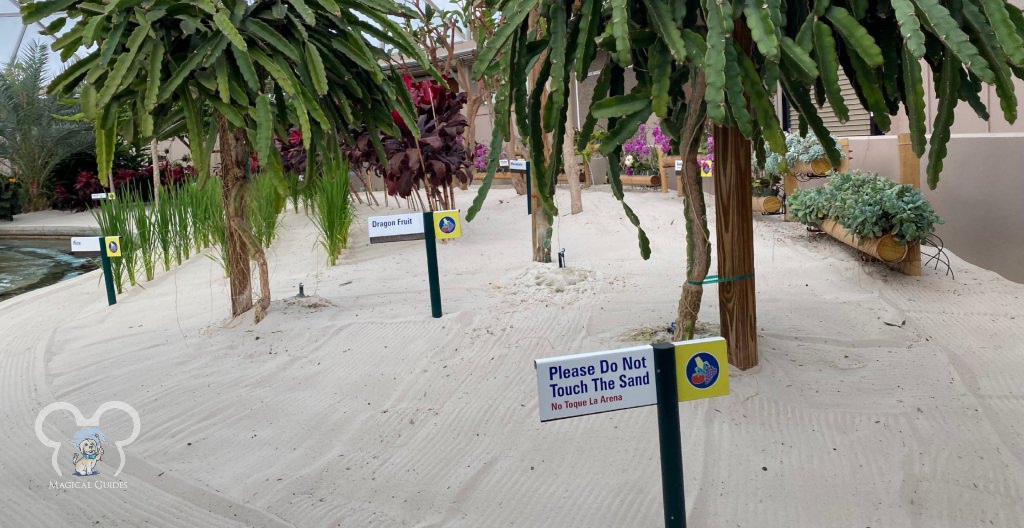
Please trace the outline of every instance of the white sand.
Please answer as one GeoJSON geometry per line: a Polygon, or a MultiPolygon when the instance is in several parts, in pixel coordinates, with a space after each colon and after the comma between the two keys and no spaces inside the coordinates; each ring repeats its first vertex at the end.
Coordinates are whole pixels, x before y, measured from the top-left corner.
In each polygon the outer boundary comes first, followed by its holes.
{"type": "MultiPolygon", "coordinates": [[[[336,268],[328,268],[307,218],[289,213],[269,255],[275,302],[264,323],[227,319],[227,287],[218,264],[202,256],[120,297],[116,307],[107,308],[98,272],[0,303],[1,526],[37,526],[656,527],[663,524],[655,408],[636,409],[540,424],[532,359],[642,343],[673,318],[685,266],[682,205],[674,196],[642,191],[627,194],[653,239],[654,258],[641,261],[634,231],[607,190],[586,191],[584,214],[559,218],[554,245],[566,248],[571,271],[531,263],[525,199],[498,188],[462,240],[439,247],[445,317],[430,318],[422,242],[368,245],[364,217],[353,226],[351,245],[336,268]],[[118,455],[111,447],[92,482],[124,481],[128,489],[50,489],[50,482],[72,482],[69,444],[60,449],[64,478],[57,478],[32,428],[38,411],[53,401],[72,401],[87,415],[108,399],[129,402],[142,414],[142,436],[127,448],[125,472],[114,478],[118,455]],[[290,300],[301,280],[313,299],[290,300]]],[[[695,527],[1024,527],[1024,287],[954,258],[956,281],[930,269],[916,279],[859,260],[852,250],[775,218],[756,217],[755,226],[761,367],[733,374],[731,396],[680,405],[689,522],[695,527]]],[[[74,421],[58,412],[44,429],[54,439],[70,439],[74,421]]],[[[100,422],[108,437],[126,436],[127,421],[111,412],[100,422]]],[[[717,293],[711,287],[702,314],[713,332],[718,319],[717,293]]],[[[464,209],[472,195],[459,194],[464,209]]]]}

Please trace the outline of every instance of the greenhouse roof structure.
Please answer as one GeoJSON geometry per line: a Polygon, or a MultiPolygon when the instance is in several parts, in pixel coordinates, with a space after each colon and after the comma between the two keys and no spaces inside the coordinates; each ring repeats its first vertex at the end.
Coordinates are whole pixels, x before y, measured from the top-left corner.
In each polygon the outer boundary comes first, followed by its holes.
{"type": "MultiPolygon", "coordinates": [[[[3,67],[7,67],[19,56],[26,47],[36,42],[42,43],[49,46],[55,38],[41,34],[49,19],[35,24],[25,25],[22,20],[20,11],[22,2],[18,0],[0,0],[0,58],[3,62],[3,67]]],[[[55,53],[50,53],[50,75],[52,76],[60,72],[63,68],[59,55],[55,53]]],[[[72,57],[72,61],[77,59],[72,57]]]]}

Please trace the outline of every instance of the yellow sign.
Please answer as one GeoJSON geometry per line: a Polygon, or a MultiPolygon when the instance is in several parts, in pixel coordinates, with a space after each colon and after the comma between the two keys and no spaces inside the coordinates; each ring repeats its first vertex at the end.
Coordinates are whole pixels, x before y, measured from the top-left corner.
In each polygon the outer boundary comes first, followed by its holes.
{"type": "Polygon", "coordinates": [[[121,257],[121,245],[119,236],[109,236],[104,238],[105,251],[107,257],[121,257]]]}
{"type": "Polygon", "coordinates": [[[729,395],[729,388],[727,350],[727,342],[722,336],[676,343],[675,347],[678,392],[679,402],[729,395]]]}
{"type": "Polygon", "coordinates": [[[433,213],[435,235],[436,239],[440,240],[458,238],[462,237],[461,230],[461,224],[459,210],[450,210],[448,211],[437,211],[433,213]]]}
{"type": "Polygon", "coordinates": [[[713,176],[713,172],[714,160],[699,160],[698,162],[700,169],[701,176],[704,178],[710,178],[713,176]]]}

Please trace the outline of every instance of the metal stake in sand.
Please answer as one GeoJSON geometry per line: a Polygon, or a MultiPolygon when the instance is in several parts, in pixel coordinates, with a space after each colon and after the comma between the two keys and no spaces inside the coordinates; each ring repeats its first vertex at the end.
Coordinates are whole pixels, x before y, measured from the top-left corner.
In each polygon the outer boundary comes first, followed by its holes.
{"type": "Polygon", "coordinates": [[[424,212],[423,216],[427,261],[429,286],[430,290],[431,309],[433,318],[438,318],[442,317],[442,313],[436,245],[436,237],[434,227],[434,212],[424,212]]]}

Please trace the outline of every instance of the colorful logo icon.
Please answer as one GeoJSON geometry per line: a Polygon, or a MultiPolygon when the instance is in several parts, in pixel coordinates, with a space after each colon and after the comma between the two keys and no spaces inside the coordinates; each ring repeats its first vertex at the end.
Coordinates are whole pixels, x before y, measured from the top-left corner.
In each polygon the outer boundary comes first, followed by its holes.
{"type": "Polygon", "coordinates": [[[718,361],[712,353],[704,352],[698,352],[691,357],[687,363],[685,372],[687,377],[687,382],[694,387],[698,389],[707,389],[714,385],[717,380],[720,369],[718,361]]]}
{"type": "Polygon", "coordinates": [[[107,257],[121,257],[120,236],[109,236],[104,239],[106,252],[107,257]]]}
{"type": "Polygon", "coordinates": [[[450,234],[454,232],[456,228],[456,223],[452,217],[448,216],[443,216],[438,224],[440,231],[445,234],[450,234]]]}

